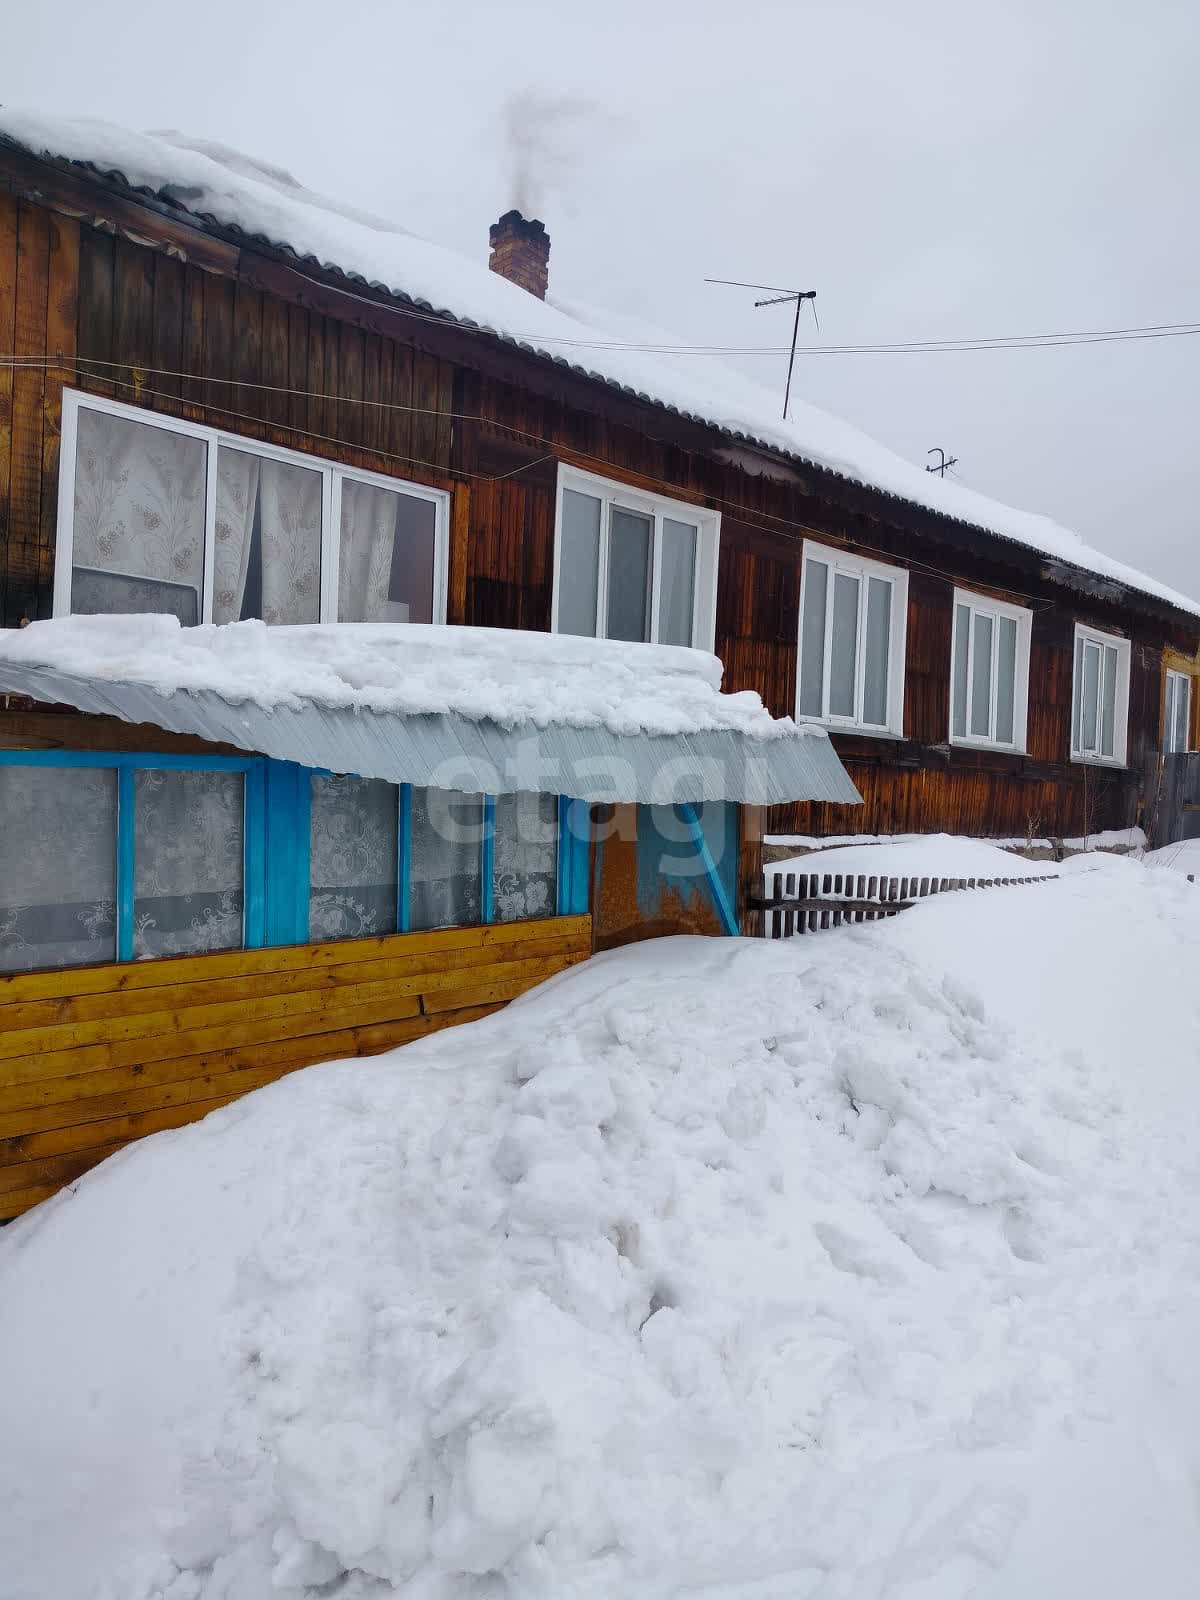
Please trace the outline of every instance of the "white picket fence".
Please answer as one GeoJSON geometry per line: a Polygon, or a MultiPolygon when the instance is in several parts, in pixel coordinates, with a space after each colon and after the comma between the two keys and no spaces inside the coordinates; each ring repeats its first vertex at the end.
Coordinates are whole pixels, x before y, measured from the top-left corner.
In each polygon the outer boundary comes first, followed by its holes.
{"type": "Polygon", "coordinates": [[[778,939],[851,923],[871,922],[893,916],[927,896],[954,891],[1037,884],[1054,881],[1058,874],[955,878],[951,877],[779,872],[767,867],[763,873],[769,892],[752,906],[761,913],[761,937],[778,939]]]}

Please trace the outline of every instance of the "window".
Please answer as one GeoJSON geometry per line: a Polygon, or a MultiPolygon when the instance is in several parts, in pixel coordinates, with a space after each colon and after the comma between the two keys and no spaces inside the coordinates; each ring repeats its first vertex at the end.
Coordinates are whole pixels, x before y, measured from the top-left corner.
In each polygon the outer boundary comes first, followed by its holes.
{"type": "Polygon", "coordinates": [[[574,469],[560,467],[552,621],[553,631],[593,637],[691,646],[711,650],[714,642],[719,515],[705,509],[650,496],[574,469]]]}
{"type": "Polygon", "coordinates": [[[18,971],[232,949],[262,942],[261,894],[251,910],[246,894],[250,848],[247,795],[248,775],[263,765],[254,757],[181,757],[2,751],[0,759],[0,945],[0,971],[18,971]]]}
{"type": "Polygon", "coordinates": [[[1121,765],[1125,762],[1130,658],[1130,646],[1127,640],[1077,624],[1075,630],[1071,753],[1072,759],[1121,765]]]}
{"type": "Polygon", "coordinates": [[[255,756],[193,756],[0,751],[0,972],[92,964],[545,918],[587,910],[590,808],[549,794],[473,795],[318,772],[255,756]]]}
{"type": "Polygon", "coordinates": [[[800,610],[798,716],[840,726],[902,735],[907,593],[907,572],[805,541],[800,610]]]}
{"type": "Polygon", "coordinates": [[[445,621],[448,495],[375,474],[363,472],[67,389],[64,394],[55,613],[157,611],[176,615],[184,625],[259,617],[270,623],[445,621]]]}
{"type": "Polygon", "coordinates": [[[1190,713],[1191,681],[1188,675],[1168,670],[1165,676],[1165,692],[1162,747],[1164,753],[1187,752],[1190,747],[1190,713]]]}
{"type": "Polygon", "coordinates": [[[951,742],[981,745],[1024,751],[1026,738],[1031,617],[1030,611],[955,588],[952,640],[951,708],[951,742]]]}

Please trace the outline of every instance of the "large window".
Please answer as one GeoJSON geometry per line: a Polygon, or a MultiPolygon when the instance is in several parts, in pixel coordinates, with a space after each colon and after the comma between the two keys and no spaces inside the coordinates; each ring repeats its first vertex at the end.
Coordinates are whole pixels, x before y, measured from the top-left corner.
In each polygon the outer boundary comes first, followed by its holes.
{"type": "Polygon", "coordinates": [[[954,595],[951,690],[951,742],[1024,751],[1026,736],[1031,615],[1028,610],[956,589],[954,595]]]}
{"type": "Polygon", "coordinates": [[[907,593],[907,572],[805,541],[803,554],[797,707],[799,716],[838,726],[899,735],[903,730],[903,702],[907,593]]]}
{"type": "Polygon", "coordinates": [[[1077,624],[1075,630],[1073,681],[1071,759],[1123,765],[1126,758],[1126,746],[1130,661],[1130,646],[1127,640],[1077,624]]]}
{"type": "Polygon", "coordinates": [[[1190,745],[1190,714],[1191,680],[1188,675],[1168,670],[1165,676],[1165,690],[1162,747],[1164,753],[1176,753],[1189,751],[1190,745]]]}
{"type": "Polygon", "coordinates": [[[174,614],[185,624],[261,618],[270,623],[333,622],[444,622],[448,497],[443,493],[364,472],[69,390],[64,393],[55,613],[156,611],[174,614]]]}
{"type": "Polygon", "coordinates": [[[588,807],[547,794],[483,796],[314,772],[264,758],[0,751],[0,971],[19,971],[545,918],[587,908],[588,807]]]}
{"type": "Polygon", "coordinates": [[[559,478],[552,626],[556,632],[612,639],[713,648],[719,515],[701,508],[648,495],[563,466],[559,478]]]}

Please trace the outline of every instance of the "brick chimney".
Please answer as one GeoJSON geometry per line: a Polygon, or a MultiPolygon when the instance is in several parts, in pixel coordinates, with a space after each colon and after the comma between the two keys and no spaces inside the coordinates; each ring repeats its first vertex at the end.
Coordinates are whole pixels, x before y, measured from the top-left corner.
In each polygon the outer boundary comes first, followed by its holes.
{"type": "Polygon", "coordinates": [[[538,220],[527,220],[517,209],[511,209],[491,226],[489,234],[491,249],[489,268],[540,299],[545,299],[548,285],[548,267],[550,240],[543,223],[538,220]]]}

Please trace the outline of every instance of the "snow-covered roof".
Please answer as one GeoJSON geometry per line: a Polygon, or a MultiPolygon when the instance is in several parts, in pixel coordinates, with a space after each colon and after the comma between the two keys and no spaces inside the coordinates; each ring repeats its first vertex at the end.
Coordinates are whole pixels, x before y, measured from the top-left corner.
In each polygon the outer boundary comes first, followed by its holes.
{"type": "Polygon", "coordinates": [[[272,627],[257,621],[183,628],[171,615],[69,616],[0,632],[0,690],[158,726],[312,767],[473,792],[540,789],[592,801],[623,800],[656,803],[721,799],[768,805],[802,798],[856,804],[858,796],[823,729],[772,717],[754,692],[721,694],[722,663],[709,653],[678,647],[597,640],[529,632],[410,624],[327,624],[272,627]]]}
{"type": "Polygon", "coordinates": [[[140,134],[94,119],[60,117],[0,107],[0,134],[35,154],[81,162],[162,196],[199,216],[284,248],[436,313],[478,328],[708,425],[1018,544],[1196,615],[1200,603],[1090,546],[1078,535],[1043,516],[1012,508],[915,466],[841,419],[798,401],[786,423],[777,418],[774,398],[746,377],[702,357],[620,348],[631,341],[613,316],[554,298],[541,301],[486,268],[383,220],[306,189],[292,175],[213,142],[191,139],[175,132],[140,134]]]}

